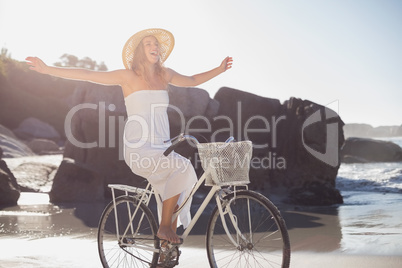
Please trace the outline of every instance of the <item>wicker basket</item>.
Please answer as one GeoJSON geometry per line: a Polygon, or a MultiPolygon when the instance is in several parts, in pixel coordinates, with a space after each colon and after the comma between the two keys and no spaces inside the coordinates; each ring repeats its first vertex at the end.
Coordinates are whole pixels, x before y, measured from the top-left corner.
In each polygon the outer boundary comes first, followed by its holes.
{"type": "Polygon", "coordinates": [[[241,142],[222,143],[224,142],[210,143],[201,143],[197,145],[202,167],[206,173],[206,185],[217,185],[221,186],[230,185],[244,185],[249,183],[249,174],[250,162],[252,154],[252,141],[239,141],[241,142]]]}

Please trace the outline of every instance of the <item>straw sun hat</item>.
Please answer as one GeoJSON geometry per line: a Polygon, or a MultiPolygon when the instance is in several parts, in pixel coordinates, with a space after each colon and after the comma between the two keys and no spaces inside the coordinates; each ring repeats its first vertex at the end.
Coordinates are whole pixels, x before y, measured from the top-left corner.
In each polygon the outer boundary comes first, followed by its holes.
{"type": "Polygon", "coordinates": [[[151,36],[156,37],[159,43],[160,53],[160,58],[162,63],[167,59],[171,52],[174,46],[174,39],[173,35],[169,31],[162,29],[156,28],[148,29],[138,32],[129,38],[124,46],[122,54],[123,60],[124,65],[126,69],[131,69],[135,50],[140,43],[144,37],[151,36]]]}

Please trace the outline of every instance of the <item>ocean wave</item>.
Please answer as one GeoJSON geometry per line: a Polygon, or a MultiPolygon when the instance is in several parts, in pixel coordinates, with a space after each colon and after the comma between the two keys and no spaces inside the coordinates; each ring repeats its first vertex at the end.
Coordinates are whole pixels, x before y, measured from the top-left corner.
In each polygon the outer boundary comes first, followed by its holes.
{"type": "Polygon", "coordinates": [[[342,191],[367,191],[391,193],[402,193],[402,163],[366,163],[362,164],[342,164],[338,172],[336,183],[337,188],[342,191]]]}

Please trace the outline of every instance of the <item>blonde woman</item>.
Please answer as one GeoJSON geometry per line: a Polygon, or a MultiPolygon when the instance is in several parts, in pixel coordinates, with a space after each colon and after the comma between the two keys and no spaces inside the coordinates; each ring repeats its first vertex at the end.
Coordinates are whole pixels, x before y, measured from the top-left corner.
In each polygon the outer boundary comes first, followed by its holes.
{"type": "MultiPolygon", "coordinates": [[[[47,65],[37,57],[27,57],[27,63],[31,66],[30,69],[44,74],[68,79],[88,81],[95,83],[107,85],[120,85],[123,91],[128,117],[125,127],[124,139],[125,151],[125,161],[134,173],[147,179],[161,197],[163,206],[159,208],[161,215],[160,224],[157,236],[172,243],[180,243],[180,239],[176,233],[177,220],[172,223],[172,215],[175,209],[186,199],[197,179],[194,169],[189,160],[173,152],[167,158],[163,154],[167,146],[162,142],[170,138],[169,124],[166,109],[169,102],[167,89],[169,84],[184,87],[190,87],[199,85],[219,75],[232,67],[232,57],[226,57],[219,66],[211,70],[191,76],[182,75],[169,68],[164,67],[163,63],[171,53],[174,45],[174,37],[170,32],[162,29],[147,29],[134,34],[126,43],[123,50],[123,61],[126,69],[104,72],[81,69],[52,67],[47,65]]],[[[179,218],[185,229],[190,221],[190,201],[186,205],[179,218]]]]}

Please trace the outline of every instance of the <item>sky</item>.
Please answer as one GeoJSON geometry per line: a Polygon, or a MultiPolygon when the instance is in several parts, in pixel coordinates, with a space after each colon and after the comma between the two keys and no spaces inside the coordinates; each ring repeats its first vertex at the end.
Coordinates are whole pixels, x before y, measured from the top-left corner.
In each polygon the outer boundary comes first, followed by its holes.
{"type": "Polygon", "coordinates": [[[208,91],[212,97],[223,86],[231,87],[265,97],[279,99],[282,103],[292,97],[309,100],[329,107],[337,112],[345,123],[365,123],[373,126],[402,125],[402,1],[396,0],[276,0],[164,0],[142,1],[132,0],[99,1],[84,0],[0,0],[0,48],[7,48],[12,58],[22,61],[28,56],[38,56],[51,66],[65,53],[75,55],[80,58],[89,57],[98,62],[104,61],[109,70],[124,68],[121,58],[121,51],[127,39],[136,32],[148,28],[165,28],[175,35],[175,48],[164,65],[182,74],[191,75],[217,67],[226,56],[233,56],[233,68],[210,81],[198,86],[208,91]]]}

